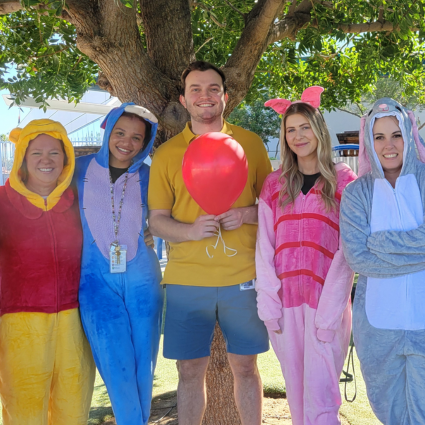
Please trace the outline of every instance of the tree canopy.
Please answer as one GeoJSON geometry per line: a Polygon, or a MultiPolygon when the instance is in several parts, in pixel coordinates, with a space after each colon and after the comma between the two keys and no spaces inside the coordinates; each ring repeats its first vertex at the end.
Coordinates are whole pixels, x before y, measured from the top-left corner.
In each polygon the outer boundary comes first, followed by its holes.
{"type": "Polygon", "coordinates": [[[272,144],[272,139],[279,139],[280,132],[281,120],[279,116],[273,109],[264,107],[264,102],[269,99],[260,97],[249,104],[245,101],[244,101],[234,109],[228,118],[228,122],[242,127],[257,134],[263,141],[266,145],[268,151],[276,157],[278,149],[276,142],[272,144]]]}
{"type": "Polygon", "coordinates": [[[42,103],[49,97],[63,97],[76,102],[94,81],[123,101],[133,101],[149,108],[158,116],[163,139],[181,129],[188,117],[178,101],[180,74],[193,59],[206,60],[222,67],[228,80],[229,102],[226,111],[227,116],[244,98],[249,105],[266,96],[298,99],[305,88],[311,85],[322,85],[325,89],[322,99],[323,108],[330,109],[349,103],[360,102],[362,94],[373,91],[380,76],[388,76],[399,83],[404,97],[416,96],[420,102],[425,102],[423,69],[425,30],[425,0],[333,0],[64,0],[0,0],[0,87],[10,90],[18,103],[29,94],[42,103]],[[12,77],[8,71],[11,65],[17,70],[12,77]]]}

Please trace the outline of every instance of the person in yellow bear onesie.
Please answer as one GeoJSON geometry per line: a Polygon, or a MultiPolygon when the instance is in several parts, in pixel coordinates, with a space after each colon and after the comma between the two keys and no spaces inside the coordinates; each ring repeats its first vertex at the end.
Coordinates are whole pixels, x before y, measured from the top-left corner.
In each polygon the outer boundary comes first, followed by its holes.
{"type": "Polygon", "coordinates": [[[74,151],[65,129],[60,123],[46,119],[31,121],[26,127],[13,129],[9,137],[16,147],[14,163],[10,177],[0,191],[0,392],[4,425],[82,425],[87,423],[93,390],[95,370],[92,354],[81,324],[78,308],[78,295],[82,241],[82,233],[77,200],[70,186],[74,171],[75,163],[74,151]]]}

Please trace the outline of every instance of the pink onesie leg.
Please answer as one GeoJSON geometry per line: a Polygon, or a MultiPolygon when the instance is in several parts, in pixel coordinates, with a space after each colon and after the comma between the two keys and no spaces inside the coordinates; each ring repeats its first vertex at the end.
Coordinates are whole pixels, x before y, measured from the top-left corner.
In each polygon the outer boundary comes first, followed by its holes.
{"type": "Polygon", "coordinates": [[[305,304],[301,306],[283,309],[283,317],[278,321],[283,331],[282,335],[278,335],[273,332],[269,332],[271,343],[281,364],[286,385],[288,402],[291,410],[292,421],[294,425],[340,425],[338,411],[342,401],[339,389],[339,378],[344,362],[348,347],[350,334],[350,309],[346,309],[342,323],[331,343],[324,343],[318,340],[316,336],[315,317],[316,311],[305,304]]]}
{"type": "Polygon", "coordinates": [[[305,389],[304,393],[305,417],[305,425],[338,425],[340,422],[338,411],[342,401],[339,386],[339,381],[345,358],[347,354],[350,336],[351,324],[351,311],[349,306],[345,311],[342,322],[335,334],[333,341],[329,343],[325,343],[318,340],[316,335],[317,331],[315,324],[315,320],[316,310],[305,305],[305,317],[306,328],[305,339],[306,345],[304,361],[305,370],[304,368],[305,389]]]}
{"type": "Polygon", "coordinates": [[[293,308],[284,308],[282,318],[278,321],[283,333],[279,335],[272,331],[269,331],[269,335],[273,348],[280,363],[285,381],[286,387],[287,397],[291,413],[293,425],[304,425],[304,317],[303,306],[293,308]]]}

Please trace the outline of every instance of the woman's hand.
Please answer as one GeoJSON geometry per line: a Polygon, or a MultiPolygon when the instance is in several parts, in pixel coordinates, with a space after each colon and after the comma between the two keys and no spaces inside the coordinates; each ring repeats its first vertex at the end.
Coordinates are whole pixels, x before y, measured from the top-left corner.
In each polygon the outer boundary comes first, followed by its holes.
{"type": "Polygon", "coordinates": [[[150,232],[148,227],[147,227],[144,232],[144,241],[146,245],[147,246],[153,248],[154,248],[154,240],[152,235],[150,232]]]}
{"type": "Polygon", "coordinates": [[[282,335],[282,330],[278,329],[280,330],[276,330],[272,331],[275,332],[275,333],[280,335],[281,333],[282,335]]]}

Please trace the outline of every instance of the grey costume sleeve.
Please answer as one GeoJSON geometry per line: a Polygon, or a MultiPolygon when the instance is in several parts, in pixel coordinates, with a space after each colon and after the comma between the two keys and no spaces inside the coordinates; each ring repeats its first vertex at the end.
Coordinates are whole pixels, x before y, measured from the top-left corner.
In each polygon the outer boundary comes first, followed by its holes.
{"type": "Polygon", "coordinates": [[[404,260],[400,261],[394,260],[394,254],[377,253],[368,248],[367,243],[370,236],[370,226],[368,220],[367,207],[372,202],[368,202],[368,194],[362,193],[363,183],[360,179],[347,186],[342,197],[340,213],[340,226],[344,252],[347,262],[353,270],[368,277],[381,278],[386,278],[408,274],[424,269],[424,264],[403,264],[404,260]]]}
{"type": "Polygon", "coordinates": [[[408,231],[382,231],[376,232],[370,235],[367,241],[367,247],[377,255],[384,254],[392,254],[395,261],[399,255],[400,256],[406,257],[407,264],[423,263],[425,269],[425,217],[424,219],[424,224],[415,229],[408,231]]]}

